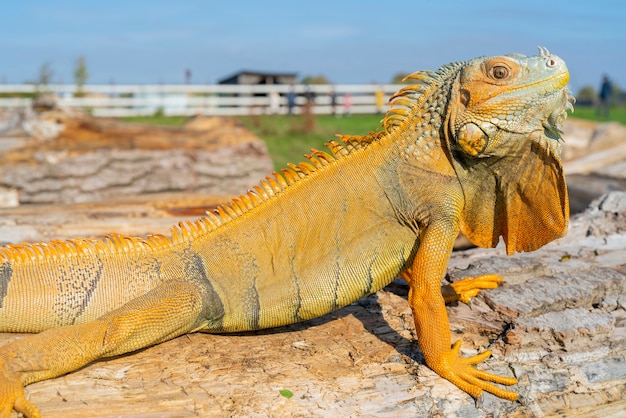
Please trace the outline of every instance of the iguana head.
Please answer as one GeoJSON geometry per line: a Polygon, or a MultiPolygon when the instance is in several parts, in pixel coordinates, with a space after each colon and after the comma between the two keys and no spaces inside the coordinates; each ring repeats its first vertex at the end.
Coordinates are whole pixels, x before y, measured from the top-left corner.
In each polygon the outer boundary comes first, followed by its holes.
{"type": "Polygon", "coordinates": [[[539,55],[528,57],[518,54],[476,59],[465,63],[458,72],[452,84],[446,116],[445,132],[451,160],[463,187],[466,202],[461,225],[463,232],[476,244],[482,246],[495,246],[501,235],[504,239],[509,254],[518,251],[531,251],[566,233],[569,214],[567,192],[560,159],[562,125],[568,109],[572,109],[573,98],[566,87],[570,76],[564,61],[539,47],[539,55]]]}
{"type": "MultiPolygon", "coordinates": [[[[519,54],[477,59],[469,62],[460,72],[453,92],[456,97],[451,101],[457,106],[450,109],[454,117],[453,133],[456,137],[458,146],[466,153],[472,156],[481,154],[492,155],[502,154],[507,145],[506,140],[501,142],[503,132],[524,133],[542,133],[548,138],[559,140],[562,132],[561,126],[566,116],[566,110],[571,107],[571,96],[566,88],[569,78],[569,73],[564,61],[558,57],[550,54],[546,49],[540,48],[540,56],[527,57],[519,54]]],[[[546,145],[557,152],[559,141],[551,141],[546,145]]]]}

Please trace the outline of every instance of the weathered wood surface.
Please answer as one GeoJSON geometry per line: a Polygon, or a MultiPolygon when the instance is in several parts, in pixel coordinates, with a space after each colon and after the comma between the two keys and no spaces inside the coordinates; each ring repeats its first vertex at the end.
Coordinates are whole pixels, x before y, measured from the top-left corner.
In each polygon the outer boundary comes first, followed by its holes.
{"type": "Polygon", "coordinates": [[[124,123],[113,120],[93,118],[85,114],[55,109],[37,114],[26,112],[11,119],[5,114],[5,125],[0,127],[0,188],[16,192],[18,203],[62,203],[85,202],[151,193],[158,193],[179,191],[210,194],[243,193],[252,184],[272,171],[272,164],[265,145],[259,138],[230,118],[212,117],[193,117],[183,128],[159,127],[124,123]]]}
{"type": "MultiPolygon", "coordinates": [[[[449,307],[453,339],[462,339],[465,356],[490,347],[495,355],[481,367],[503,374],[514,375],[521,381],[516,388],[523,397],[515,404],[486,394],[479,408],[471,398],[426,368],[416,344],[411,313],[406,302],[407,287],[400,281],[373,295],[323,318],[280,329],[241,335],[188,335],[133,354],[95,363],[67,376],[30,385],[26,391],[48,417],[156,417],[213,416],[262,417],[266,416],[481,417],[573,416],[621,417],[626,407],[626,193],[612,193],[572,223],[568,236],[534,253],[505,257],[503,249],[487,250],[478,249],[453,253],[450,272],[451,280],[480,273],[501,273],[507,281],[502,288],[485,292],[474,300],[471,308],[462,304],[449,307]],[[295,394],[289,400],[279,393],[284,388],[295,394]]],[[[160,212],[149,203],[140,219],[132,218],[133,223],[149,224],[153,212],[164,219],[177,214],[196,215],[200,201],[191,201],[160,212]]],[[[11,334],[0,334],[0,345],[21,336],[11,334]]],[[[86,221],[83,236],[101,232],[101,225],[90,232],[86,221]]],[[[143,232],[167,232],[148,228],[143,232]]],[[[69,214],[75,219],[80,208],[69,214]]]]}

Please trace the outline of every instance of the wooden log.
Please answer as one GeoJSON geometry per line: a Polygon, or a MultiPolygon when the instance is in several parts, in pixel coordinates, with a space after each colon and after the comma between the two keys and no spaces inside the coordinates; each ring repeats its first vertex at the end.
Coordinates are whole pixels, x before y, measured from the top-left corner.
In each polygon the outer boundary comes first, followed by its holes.
{"type": "Polygon", "coordinates": [[[66,203],[94,201],[141,194],[180,191],[191,193],[220,194],[243,193],[254,183],[272,171],[272,163],[264,143],[256,136],[232,119],[226,118],[193,118],[186,127],[179,128],[150,126],[124,123],[106,119],[97,119],[84,114],[62,112],[57,109],[28,118],[21,123],[22,129],[0,139],[0,187],[18,191],[19,203],[66,203]]]}
{"type": "MultiPolygon", "coordinates": [[[[463,339],[462,355],[471,355],[490,347],[495,355],[480,367],[496,373],[516,376],[520,383],[513,388],[522,394],[520,402],[508,402],[486,394],[478,408],[473,399],[426,368],[415,338],[412,315],[406,301],[407,287],[400,279],[378,293],[321,318],[278,329],[234,335],[191,334],[118,358],[99,361],[63,377],[33,384],[26,389],[29,398],[40,406],[45,417],[92,417],[277,416],[361,416],[384,417],[445,416],[618,416],[626,407],[626,264],[626,237],[626,193],[612,193],[572,222],[570,235],[535,252],[506,258],[503,248],[454,252],[450,265],[450,280],[487,273],[500,273],[507,281],[501,288],[484,292],[472,301],[472,308],[462,304],[448,307],[453,339],[463,339]],[[288,399],[280,393],[286,389],[294,395],[288,399]]],[[[145,204],[137,202],[106,205],[81,205],[93,220],[125,218],[132,232],[135,224],[149,225],[182,213],[194,216],[211,200],[183,200],[175,196],[167,200],[160,198],[145,204]]],[[[67,218],[77,217],[87,236],[98,234],[102,226],[81,219],[80,211],[64,210],[67,218]]],[[[51,213],[39,218],[36,212],[17,207],[18,220],[43,219],[56,226],[59,220],[51,213]]],[[[22,336],[0,334],[0,345],[22,336]]],[[[2,220],[10,216],[9,210],[3,211],[2,220]]],[[[152,225],[142,232],[153,232],[152,225]]],[[[42,220],[36,229],[44,228],[42,220]]]]}

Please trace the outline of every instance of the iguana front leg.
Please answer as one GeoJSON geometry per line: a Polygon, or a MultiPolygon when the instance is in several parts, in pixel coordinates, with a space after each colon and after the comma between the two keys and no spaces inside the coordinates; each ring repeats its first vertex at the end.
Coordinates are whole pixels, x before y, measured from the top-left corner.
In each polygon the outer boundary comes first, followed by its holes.
{"type": "Polygon", "coordinates": [[[34,382],[59,376],[79,368],[99,358],[109,357],[129,352],[155,344],[194,330],[201,325],[203,308],[201,288],[190,281],[168,281],[152,291],[105,315],[93,322],[53,329],[31,336],[23,338],[0,347],[0,417],[9,417],[13,409],[29,417],[39,417],[40,413],[37,407],[24,397],[24,386],[34,382]]]}
{"type": "MultiPolygon", "coordinates": [[[[466,277],[459,281],[449,284],[441,286],[441,291],[445,304],[448,304],[459,301],[466,304],[470,304],[471,298],[475,297],[479,292],[480,290],[497,288],[504,280],[499,275],[493,274],[486,274],[475,277],[466,277]]],[[[408,283],[412,272],[408,270],[401,275],[408,283]]]]}
{"type": "Polygon", "coordinates": [[[420,245],[410,271],[406,276],[410,288],[408,300],[413,312],[418,340],[427,364],[432,370],[475,398],[479,398],[484,390],[502,398],[513,400],[518,399],[518,394],[498,387],[488,382],[506,385],[516,384],[517,380],[513,378],[500,376],[475,369],[473,365],[477,364],[490,356],[490,351],[468,358],[461,358],[458,354],[460,342],[451,345],[450,328],[444,301],[440,286],[458,230],[453,221],[441,220],[431,223],[421,235],[420,245]]]}

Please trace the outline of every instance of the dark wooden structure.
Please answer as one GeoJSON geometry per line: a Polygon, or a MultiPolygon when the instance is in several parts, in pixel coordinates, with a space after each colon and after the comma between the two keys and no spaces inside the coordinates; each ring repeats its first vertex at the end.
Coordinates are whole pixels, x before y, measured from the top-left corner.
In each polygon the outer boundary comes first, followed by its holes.
{"type": "Polygon", "coordinates": [[[229,84],[252,85],[289,85],[297,83],[297,73],[285,73],[263,72],[243,70],[218,81],[218,84],[229,84]]]}

